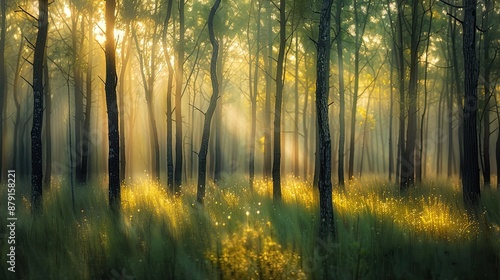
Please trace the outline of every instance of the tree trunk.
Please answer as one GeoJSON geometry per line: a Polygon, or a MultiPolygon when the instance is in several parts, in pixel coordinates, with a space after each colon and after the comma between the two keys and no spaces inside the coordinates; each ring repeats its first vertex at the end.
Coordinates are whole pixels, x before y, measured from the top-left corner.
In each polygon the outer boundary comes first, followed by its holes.
{"type": "MultiPolygon", "coordinates": [[[[484,48],[483,52],[484,56],[484,75],[483,73],[484,81],[484,96],[485,100],[483,122],[484,131],[483,134],[483,162],[484,160],[483,172],[484,186],[490,186],[491,182],[490,150],[490,110],[489,101],[491,97],[491,86],[490,82],[491,70],[492,63],[489,55],[491,40],[491,32],[484,32],[483,39],[484,37],[484,48]]],[[[484,4],[485,8],[483,14],[483,26],[490,26],[489,14],[493,9],[493,1],[489,0],[484,0],[484,4]]]]}
{"type": "Polygon", "coordinates": [[[279,39],[280,37],[276,76],[275,80],[276,82],[276,94],[274,118],[274,138],[272,175],[273,181],[273,200],[281,200],[281,148],[281,118],[282,100],[284,81],[284,60],[286,40],[286,12],[285,10],[286,4],[285,0],[280,0],[279,10],[280,34],[279,39]]]}
{"type": "Polygon", "coordinates": [[[271,101],[272,79],[272,75],[273,69],[272,65],[273,59],[272,60],[273,52],[273,39],[272,22],[271,1],[266,1],[266,6],[265,7],[267,14],[268,21],[267,32],[267,36],[268,40],[267,45],[267,53],[264,60],[265,64],[266,74],[266,93],[264,115],[264,157],[263,172],[264,180],[268,180],[271,176],[272,161],[271,150],[271,101]]]}
{"type": "Polygon", "coordinates": [[[418,169],[419,163],[415,161],[417,126],[417,104],[418,98],[417,94],[418,78],[418,58],[419,52],[418,52],[420,40],[420,31],[418,19],[418,9],[419,1],[413,1],[412,4],[411,39],[410,50],[410,73],[408,93],[408,123],[406,139],[406,146],[403,155],[403,160],[402,164],[400,188],[404,190],[411,186],[413,186],[415,178],[415,169],[418,169]]]}
{"type": "MultiPolygon", "coordinates": [[[[167,184],[168,190],[174,192],[174,174],[173,151],[173,144],[172,135],[173,131],[172,122],[172,92],[173,78],[174,70],[170,58],[169,50],[167,44],[168,25],[170,21],[172,10],[173,0],[168,0],[167,7],[167,11],[164,23],[164,27],[162,37],[162,41],[165,59],[167,63],[168,71],[167,91],[166,98],[166,137],[167,175],[167,184]]],[[[194,105],[194,99],[193,102],[194,105]]]]}
{"type": "MultiPolygon", "coordinates": [[[[223,136],[222,113],[222,102],[219,103],[214,113],[215,123],[214,140],[214,171],[213,175],[214,183],[217,184],[220,182],[222,176],[223,166],[223,159],[222,152],[223,154],[222,143],[223,136]]],[[[223,74],[222,76],[223,62],[222,58],[223,54],[223,47],[221,48],[219,47],[218,52],[217,60],[218,67],[216,68],[217,72],[217,78],[219,86],[219,92],[217,93],[220,99],[223,89],[223,74]]],[[[220,46],[221,41],[223,46],[224,46],[222,35],[218,41],[220,46]]]]}
{"type": "Polygon", "coordinates": [[[293,176],[300,177],[299,170],[299,88],[298,90],[299,84],[299,42],[298,44],[299,38],[298,33],[296,33],[295,40],[295,65],[294,70],[295,74],[294,85],[294,118],[293,123],[294,121],[293,142],[293,176]]]}
{"type": "Polygon", "coordinates": [[[337,46],[338,64],[339,86],[339,96],[340,100],[339,103],[340,107],[339,114],[339,123],[340,127],[339,136],[338,163],[338,179],[340,186],[344,186],[344,157],[345,135],[345,91],[344,87],[343,64],[342,25],[341,12],[343,5],[343,1],[337,1],[336,17],[337,37],[337,46]]]}
{"type": "MultiPolygon", "coordinates": [[[[93,76],[92,78],[93,62],[93,41],[94,40],[90,39],[88,45],[89,50],[87,70],[86,73],[86,99],[84,119],[83,124],[83,128],[81,158],[81,178],[82,182],[87,182],[89,178],[88,169],[89,171],[89,156],[92,149],[89,137],[90,135],[90,127],[91,111],[93,99],[92,92],[92,84],[93,76]]],[[[93,34],[92,28],[88,28],[88,34],[89,38],[92,38],[93,34]]],[[[89,26],[93,25],[92,18],[89,21],[89,26]]]]}
{"type": "Polygon", "coordinates": [[[108,168],[109,184],[109,201],[110,207],[114,210],[120,210],[120,161],[119,153],[120,149],[119,136],[118,109],[116,91],[117,81],[114,32],[115,22],[115,14],[116,4],[115,0],[106,0],[105,21],[106,19],[106,40],[105,47],[106,69],[106,79],[105,84],[106,100],[106,104],[108,120],[108,138],[109,144],[108,168]]]}
{"type": "Polygon", "coordinates": [[[31,155],[32,159],[31,190],[32,195],[31,197],[32,209],[35,213],[42,211],[42,141],[41,136],[43,121],[43,113],[44,107],[43,103],[44,91],[44,82],[43,75],[44,59],[48,30],[48,0],[38,0],[39,9],[38,26],[38,31],[35,45],[33,67],[33,92],[34,96],[33,119],[31,134],[31,155]]]}
{"type": "Polygon", "coordinates": [[[319,135],[319,152],[316,156],[319,160],[319,178],[318,182],[320,197],[320,239],[327,240],[330,235],[335,239],[335,228],[333,215],[331,169],[332,160],[331,159],[331,143],[329,126],[328,107],[329,86],[331,38],[330,31],[332,0],[323,0],[320,16],[319,32],[317,44],[317,69],[316,92],[316,105],[319,135]]]}
{"type": "MultiPolygon", "coordinates": [[[[256,30],[256,40],[255,63],[255,67],[252,74],[252,60],[250,56],[249,73],[249,86],[251,106],[251,126],[250,139],[249,168],[249,185],[250,189],[253,189],[255,174],[255,147],[256,135],[257,113],[258,82],[259,65],[260,45],[260,38],[261,14],[262,2],[263,1],[259,0],[257,5],[258,5],[257,11],[256,30]],[[253,80],[251,79],[253,74],[253,80]]],[[[248,34],[248,39],[249,53],[251,53],[251,40],[248,34]]],[[[248,32],[249,34],[250,28],[250,17],[249,20],[248,32]]]]}
{"type": "Polygon", "coordinates": [[[177,46],[176,75],[175,108],[176,136],[175,146],[176,154],[175,158],[174,183],[174,193],[180,194],[182,182],[183,153],[183,138],[182,115],[182,96],[183,74],[185,35],[184,10],[185,0],[180,0],[179,5],[179,40],[177,46]]]}
{"type": "Polygon", "coordinates": [[[198,178],[197,191],[197,203],[203,204],[205,194],[206,172],[206,163],[210,133],[211,120],[216,108],[219,91],[219,84],[217,78],[217,67],[219,44],[214,33],[214,20],[215,14],[222,0],[215,0],[215,1],[210,11],[208,19],[208,26],[210,42],[213,48],[211,59],[210,70],[211,81],[213,93],[210,99],[210,103],[205,115],[201,145],[199,153],[198,178]]]}
{"type": "Polygon", "coordinates": [[[476,24],[476,0],[465,0],[464,18],[463,25],[463,48],[465,75],[465,91],[464,100],[463,119],[464,167],[466,162],[468,167],[463,169],[462,186],[463,184],[463,197],[467,210],[478,211],[480,192],[478,154],[477,126],[476,122],[478,105],[477,94],[478,72],[478,63],[476,57],[476,36],[475,32],[476,24]]]}

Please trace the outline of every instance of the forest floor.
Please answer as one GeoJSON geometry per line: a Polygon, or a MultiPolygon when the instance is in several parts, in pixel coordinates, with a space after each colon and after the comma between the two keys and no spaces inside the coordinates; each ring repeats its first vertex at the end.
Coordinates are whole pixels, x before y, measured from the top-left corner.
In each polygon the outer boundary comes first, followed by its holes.
{"type": "MultiPolygon", "coordinates": [[[[29,185],[19,186],[16,195],[16,273],[7,271],[6,264],[8,228],[2,225],[0,231],[1,268],[0,279],[315,279],[320,278],[351,279],[500,279],[500,192],[495,188],[482,188],[481,214],[478,220],[470,219],[464,210],[460,188],[457,182],[430,181],[401,195],[395,185],[379,178],[374,177],[352,182],[341,191],[336,186],[333,192],[337,238],[331,242],[323,242],[318,239],[318,193],[311,185],[290,178],[282,183],[283,199],[281,203],[273,203],[271,183],[257,181],[253,191],[248,189],[246,180],[231,178],[219,186],[209,185],[204,206],[196,204],[195,186],[186,185],[180,198],[169,195],[161,184],[144,181],[122,187],[122,212],[118,216],[108,210],[106,184],[98,183],[75,188],[73,206],[69,184],[56,180],[51,189],[44,194],[43,214],[37,217],[30,214],[29,185]]],[[[6,187],[1,187],[2,208],[6,208],[6,187]]],[[[1,225],[7,220],[7,209],[0,209],[1,225]]]]}

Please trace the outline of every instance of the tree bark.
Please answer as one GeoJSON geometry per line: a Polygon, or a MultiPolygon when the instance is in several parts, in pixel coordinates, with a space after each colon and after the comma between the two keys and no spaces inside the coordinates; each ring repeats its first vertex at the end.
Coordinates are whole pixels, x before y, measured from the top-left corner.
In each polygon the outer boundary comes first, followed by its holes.
{"type": "Polygon", "coordinates": [[[477,95],[478,73],[478,62],[476,56],[476,35],[475,31],[476,25],[476,10],[477,0],[464,0],[465,7],[464,11],[463,32],[463,50],[465,74],[465,87],[463,115],[463,130],[464,156],[462,184],[463,186],[463,198],[467,209],[475,212],[478,210],[480,193],[478,154],[477,125],[476,121],[477,117],[478,102],[477,95]],[[467,168],[464,167],[467,163],[467,168]]]}
{"type": "Polygon", "coordinates": [[[320,197],[320,239],[327,240],[329,235],[335,238],[335,228],[333,215],[331,169],[332,162],[331,155],[331,144],[329,124],[328,109],[329,84],[331,39],[330,30],[332,0],[323,0],[320,16],[319,32],[317,44],[317,68],[316,91],[316,105],[319,135],[319,150],[316,156],[319,162],[319,178],[318,182],[320,197]]]}
{"type": "Polygon", "coordinates": [[[167,12],[165,17],[164,26],[162,37],[162,41],[165,59],[167,63],[168,71],[167,91],[166,98],[166,137],[167,175],[167,184],[168,190],[174,192],[174,177],[173,148],[172,132],[173,134],[172,119],[172,92],[173,78],[174,70],[170,59],[170,55],[168,50],[167,41],[168,26],[171,17],[173,0],[169,0],[167,4],[167,12]]]}
{"type": "Polygon", "coordinates": [[[272,175],[273,181],[273,200],[281,200],[281,127],[281,120],[282,100],[284,80],[283,64],[284,60],[286,40],[286,13],[285,9],[286,5],[286,0],[280,0],[279,11],[280,33],[279,49],[277,63],[277,68],[275,82],[276,80],[276,94],[274,118],[274,138],[272,175]]]}
{"type": "Polygon", "coordinates": [[[45,49],[46,45],[48,30],[48,0],[39,0],[38,31],[35,46],[33,66],[33,86],[34,96],[33,119],[31,134],[32,169],[31,180],[31,195],[32,209],[35,213],[42,211],[42,141],[41,137],[43,121],[43,116],[44,104],[43,106],[44,84],[43,73],[45,49]]]}
{"type": "Polygon", "coordinates": [[[108,120],[108,134],[109,148],[108,165],[109,187],[109,201],[110,207],[114,210],[120,210],[120,172],[119,153],[120,149],[119,134],[118,111],[116,91],[117,81],[114,32],[115,24],[115,18],[116,0],[106,0],[105,18],[106,22],[106,39],[105,48],[106,70],[105,93],[106,91],[106,104],[108,120]]]}
{"type": "Polygon", "coordinates": [[[197,193],[197,203],[203,204],[205,194],[206,174],[206,164],[210,134],[210,128],[212,117],[215,111],[217,103],[219,91],[219,85],[217,77],[217,67],[219,43],[215,37],[214,28],[214,18],[217,10],[222,0],[216,0],[211,8],[208,19],[208,26],[210,42],[213,48],[210,67],[210,73],[212,88],[212,97],[211,95],[209,106],[204,116],[205,116],[200,150],[199,153],[198,176],[197,193]]]}
{"type": "Polygon", "coordinates": [[[185,0],[180,0],[179,5],[179,40],[177,46],[176,74],[175,107],[175,117],[176,129],[175,146],[176,154],[175,159],[174,182],[174,193],[180,194],[182,182],[183,153],[183,138],[182,115],[182,97],[183,75],[184,54],[185,36],[184,8],[185,0]]]}
{"type": "Polygon", "coordinates": [[[337,46],[338,64],[339,86],[339,96],[340,100],[339,103],[340,107],[339,114],[339,124],[340,128],[339,135],[338,163],[338,177],[339,185],[342,186],[344,185],[344,157],[345,135],[345,90],[344,86],[343,63],[343,50],[341,16],[341,12],[343,5],[343,1],[337,1],[336,17],[337,35],[337,46]]]}

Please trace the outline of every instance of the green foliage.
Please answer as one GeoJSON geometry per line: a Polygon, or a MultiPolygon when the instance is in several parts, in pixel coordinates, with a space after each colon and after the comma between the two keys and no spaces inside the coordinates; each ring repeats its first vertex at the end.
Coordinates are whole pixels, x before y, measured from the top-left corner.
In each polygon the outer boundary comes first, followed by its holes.
{"type": "MultiPolygon", "coordinates": [[[[497,190],[484,189],[482,203],[484,211],[479,221],[471,221],[465,216],[458,184],[429,182],[400,196],[396,188],[384,181],[380,182],[371,177],[369,181],[354,181],[343,190],[334,190],[334,201],[338,239],[332,242],[323,242],[317,239],[319,210],[317,206],[318,194],[310,185],[292,180],[283,183],[283,202],[273,205],[271,184],[257,181],[253,192],[246,188],[244,181],[232,178],[226,184],[218,187],[209,184],[204,207],[195,203],[195,188],[188,185],[180,198],[169,197],[160,184],[145,181],[123,187],[122,214],[116,217],[108,209],[106,188],[94,186],[77,188],[75,206],[71,205],[70,192],[66,182],[58,183],[44,195],[44,212],[40,218],[30,216],[28,193],[17,193],[16,269],[16,276],[2,269],[0,279],[120,279],[244,279],[298,279],[328,277],[344,279],[357,278],[382,279],[444,279],[465,278],[498,279],[500,271],[500,196],[497,190]]],[[[0,250],[6,253],[7,243],[1,241],[0,250]]],[[[7,236],[6,227],[1,227],[0,236],[7,236]]],[[[6,221],[5,211],[0,211],[0,220],[6,221]]],[[[2,201],[7,196],[3,187],[1,194],[2,201]]]]}

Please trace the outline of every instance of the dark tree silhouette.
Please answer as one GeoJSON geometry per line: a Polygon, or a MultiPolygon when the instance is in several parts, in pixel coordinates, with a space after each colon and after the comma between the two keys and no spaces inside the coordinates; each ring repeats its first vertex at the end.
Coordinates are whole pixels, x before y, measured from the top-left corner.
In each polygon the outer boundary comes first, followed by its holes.
{"type": "Polygon", "coordinates": [[[480,192],[478,153],[477,122],[476,124],[478,104],[477,94],[478,74],[478,62],[476,56],[476,35],[475,31],[476,27],[476,0],[464,0],[465,4],[463,26],[463,50],[465,74],[465,89],[463,115],[463,128],[464,160],[462,173],[463,197],[466,207],[470,210],[476,210],[479,202],[480,192]]]}
{"type": "Polygon", "coordinates": [[[42,203],[42,146],[42,140],[43,112],[44,108],[43,101],[44,94],[43,77],[44,57],[48,31],[48,0],[39,0],[38,31],[35,45],[33,67],[33,92],[34,96],[33,119],[31,134],[32,169],[31,180],[31,194],[32,210],[35,212],[41,211],[42,203]]]}
{"type": "Polygon", "coordinates": [[[169,24],[172,12],[172,8],[173,0],[169,0],[167,4],[167,12],[165,17],[162,37],[162,41],[165,58],[167,63],[168,71],[167,93],[166,100],[166,137],[167,175],[167,185],[169,191],[173,191],[174,183],[174,174],[173,153],[172,144],[173,146],[172,135],[172,89],[174,69],[170,60],[170,56],[167,45],[168,24],[169,24]]]}
{"type": "Polygon", "coordinates": [[[108,119],[108,132],[109,150],[108,165],[109,187],[109,203],[112,209],[119,209],[120,197],[120,161],[119,150],[120,152],[119,135],[118,110],[116,93],[117,81],[115,50],[114,27],[115,29],[115,14],[116,4],[115,0],[106,0],[106,8],[105,12],[106,30],[105,56],[106,62],[106,80],[105,84],[106,100],[108,119]]]}
{"type": "Polygon", "coordinates": [[[272,175],[273,181],[273,198],[277,200],[281,199],[281,151],[281,111],[283,99],[284,72],[283,74],[286,39],[286,13],[285,8],[286,0],[281,0],[279,5],[280,39],[277,63],[277,69],[275,81],[276,81],[276,94],[274,118],[274,138],[272,175]]]}
{"type": "Polygon", "coordinates": [[[174,193],[179,193],[182,183],[183,152],[182,105],[182,94],[183,74],[185,34],[184,4],[185,0],[179,0],[179,40],[177,43],[176,75],[175,79],[176,83],[175,98],[175,111],[176,133],[175,148],[176,154],[175,159],[174,182],[174,193]]]}
{"type": "Polygon", "coordinates": [[[210,67],[210,73],[212,88],[213,91],[210,100],[209,106],[204,116],[204,123],[200,149],[199,154],[198,176],[197,193],[197,202],[203,205],[203,200],[205,195],[206,173],[206,167],[208,150],[210,135],[210,128],[212,117],[215,111],[219,94],[219,84],[217,78],[217,65],[219,45],[214,33],[214,18],[217,10],[220,4],[221,0],[216,0],[211,8],[208,19],[208,26],[210,42],[213,48],[210,67]]]}
{"type": "Polygon", "coordinates": [[[335,228],[333,216],[332,189],[331,175],[332,171],[331,142],[329,126],[328,107],[329,85],[330,61],[331,38],[330,29],[332,0],[323,0],[320,16],[319,32],[317,44],[317,65],[316,94],[316,101],[317,119],[319,139],[318,143],[319,147],[317,155],[319,166],[318,183],[320,198],[320,237],[325,240],[330,235],[335,238],[335,228]]]}

